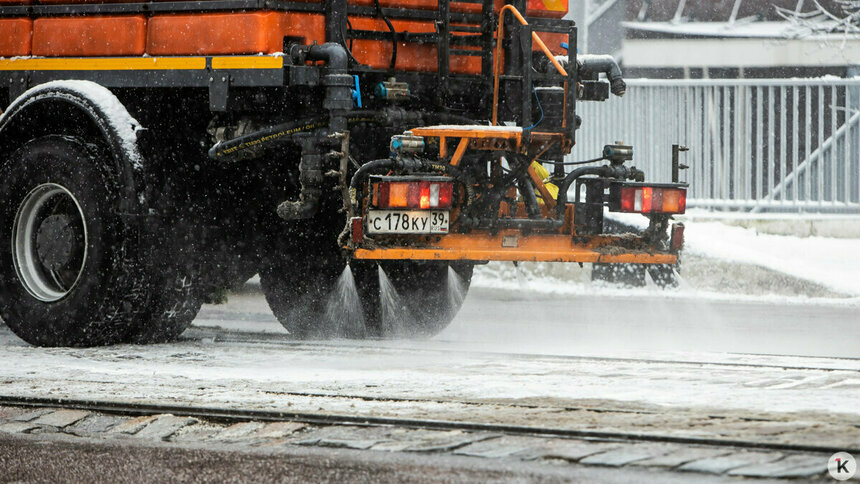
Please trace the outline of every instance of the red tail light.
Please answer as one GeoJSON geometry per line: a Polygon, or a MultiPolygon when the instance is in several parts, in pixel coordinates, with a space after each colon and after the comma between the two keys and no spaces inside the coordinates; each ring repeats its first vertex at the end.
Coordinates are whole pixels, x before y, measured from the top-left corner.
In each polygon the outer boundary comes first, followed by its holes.
{"type": "Polygon", "coordinates": [[[373,205],[378,208],[386,209],[395,208],[422,209],[445,209],[451,207],[453,195],[453,184],[450,180],[440,179],[422,180],[418,179],[412,180],[387,180],[383,178],[396,178],[394,177],[379,177],[381,180],[373,185],[373,205]]]}
{"type": "Polygon", "coordinates": [[[353,217],[351,220],[351,235],[352,243],[359,245],[363,243],[364,234],[363,218],[359,217],[353,217]]]}
{"type": "Polygon", "coordinates": [[[686,188],[674,186],[618,185],[612,186],[610,197],[610,210],[615,211],[634,213],[684,214],[686,206],[686,188]]]}

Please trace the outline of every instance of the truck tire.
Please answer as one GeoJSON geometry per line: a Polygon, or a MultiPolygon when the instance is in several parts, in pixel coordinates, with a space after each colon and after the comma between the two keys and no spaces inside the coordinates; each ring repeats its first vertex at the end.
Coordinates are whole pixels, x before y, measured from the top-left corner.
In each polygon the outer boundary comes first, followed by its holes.
{"type": "Polygon", "coordinates": [[[109,170],[105,153],[75,137],[48,135],[28,142],[5,159],[0,167],[0,240],[12,242],[0,257],[0,315],[13,332],[29,343],[42,346],[90,346],[124,342],[134,322],[144,318],[150,281],[139,258],[138,235],[119,215],[122,190],[117,176],[109,170]]]}
{"type": "Polygon", "coordinates": [[[333,242],[325,253],[320,249],[323,245],[316,245],[313,256],[300,252],[291,257],[286,256],[278,262],[265,264],[260,273],[262,289],[273,313],[295,339],[429,337],[441,332],[451,321],[459,309],[470,282],[472,271],[472,264],[458,264],[454,269],[457,274],[455,287],[449,287],[449,264],[406,261],[386,262],[379,265],[373,262],[351,261],[349,275],[344,275],[346,262],[333,242]],[[392,291],[381,290],[379,266],[399,297],[392,298],[392,291]],[[351,284],[344,284],[340,278],[352,277],[351,284]]]}
{"type": "Polygon", "coordinates": [[[174,340],[189,327],[201,308],[204,294],[198,270],[189,254],[184,258],[182,251],[164,253],[164,260],[170,262],[149,289],[150,297],[147,306],[147,317],[137,322],[124,341],[136,344],[166,343],[174,340]]]}

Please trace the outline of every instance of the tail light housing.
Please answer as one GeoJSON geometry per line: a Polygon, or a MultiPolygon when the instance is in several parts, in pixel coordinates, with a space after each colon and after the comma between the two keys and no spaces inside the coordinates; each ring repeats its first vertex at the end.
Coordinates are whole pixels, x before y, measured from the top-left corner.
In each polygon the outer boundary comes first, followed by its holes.
{"type": "Polygon", "coordinates": [[[564,0],[527,0],[526,7],[526,16],[559,18],[563,17],[568,11],[568,1],[564,0]]]}
{"type": "Polygon", "coordinates": [[[655,184],[633,183],[613,183],[610,187],[609,207],[610,211],[619,212],[651,214],[684,214],[686,207],[686,186],[678,184],[655,184]]]}
{"type": "Polygon", "coordinates": [[[441,209],[450,209],[453,201],[453,183],[449,177],[387,177],[371,177],[372,193],[372,204],[375,208],[386,209],[418,209],[422,210],[441,209]]]}

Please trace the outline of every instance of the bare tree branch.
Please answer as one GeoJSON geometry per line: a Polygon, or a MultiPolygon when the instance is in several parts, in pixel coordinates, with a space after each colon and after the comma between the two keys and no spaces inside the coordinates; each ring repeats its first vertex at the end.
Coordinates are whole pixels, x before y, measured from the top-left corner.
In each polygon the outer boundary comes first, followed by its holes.
{"type": "Polygon", "coordinates": [[[816,33],[860,33],[860,0],[836,0],[839,11],[832,11],[822,6],[818,0],[813,0],[814,9],[806,12],[800,12],[775,6],[777,15],[809,34],[816,33]]]}

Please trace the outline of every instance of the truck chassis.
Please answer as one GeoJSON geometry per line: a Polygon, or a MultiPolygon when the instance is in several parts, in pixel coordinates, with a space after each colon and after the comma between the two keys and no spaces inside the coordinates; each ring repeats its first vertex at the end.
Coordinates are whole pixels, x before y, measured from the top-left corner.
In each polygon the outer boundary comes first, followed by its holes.
{"type": "Polygon", "coordinates": [[[202,2],[169,2],[0,6],[0,19],[36,17],[283,12],[323,15],[325,43],[284,36],[282,53],[256,54],[0,58],[0,103],[8,107],[0,120],[0,239],[12,242],[0,245],[0,315],[13,331],[31,344],[80,346],[168,341],[183,332],[211,292],[242,283],[256,272],[277,319],[297,338],[427,336],[440,332],[456,314],[460,301],[450,301],[448,286],[458,279],[467,285],[474,265],[491,260],[670,265],[677,263],[684,227],[668,225],[672,214],[684,212],[684,184],[644,184],[644,173],[624,163],[632,159],[632,147],[608,144],[601,157],[568,172],[564,158],[575,142],[577,101],[599,101],[625,92],[619,69],[613,60],[598,56],[568,56],[541,38],[564,39],[568,52],[576,52],[576,28],[572,21],[524,16],[525,0],[496,6],[492,1],[437,2],[434,10],[355,5],[339,0],[315,3],[250,0],[214,0],[202,2]],[[650,228],[641,234],[604,234],[604,208],[649,216],[650,228]],[[332,315],[330,299],[346,278],[351,279],[361,303],[357,326],[332,315]],[[400,295],[405,309],[395,330],[383,323],[379,270],[400,295]],[[350,51],[354,40],[392,46],[389,66],[361,64],[350,51]],[[435,62],[398,57],[397,47],[433,46],[435,62]],[[432,22],[433,32],[395,31],[390,20],[432,22]],[[362,18],[384,19],[390,31],[351,27],[362,18]]]}

